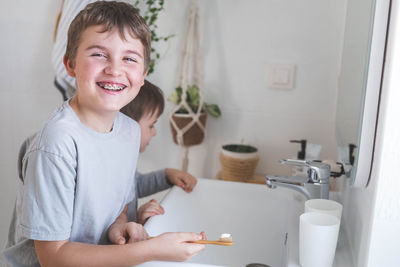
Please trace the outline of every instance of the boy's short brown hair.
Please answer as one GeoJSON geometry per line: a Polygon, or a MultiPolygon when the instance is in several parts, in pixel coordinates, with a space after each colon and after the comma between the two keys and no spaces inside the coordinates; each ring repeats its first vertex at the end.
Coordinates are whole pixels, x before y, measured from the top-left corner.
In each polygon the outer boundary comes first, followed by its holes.
{"type": "Polygon", "coordinates": [[[82,33],[90,26],[103,25],[104,27],[104,32],[112,31],[115,27],[119,31],[121,38],[125,40],[125,29],[127,29],[131,35],[133,35],[140,40],[144,48],[144,69],[147,70],[150,62],[151,42],[150,32],[145,20],[140,15],[138,10],[128,3],[112,1],[98,1],[87,5],[87,6],[75,17],[70,26],[68,32],[68,39],[65,57],[74,65],[77,51],[79,46],[82,33]]]}
{"type": "Polygon", "coordinates": [[[121,109],[121,112],[130,117],[138,122],[144,115],[152,115],[156,113],[158,118],[163,112],[165,103],[164,102],[164,97],[163,93],[160,88],[149,82],[146,79],[144,84],[141,88],[137,96],[129,103],[121,109]]]}

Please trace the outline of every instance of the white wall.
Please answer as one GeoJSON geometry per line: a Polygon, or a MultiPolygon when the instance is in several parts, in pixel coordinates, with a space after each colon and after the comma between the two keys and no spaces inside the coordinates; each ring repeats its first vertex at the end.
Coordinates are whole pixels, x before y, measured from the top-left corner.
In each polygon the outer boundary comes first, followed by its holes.
{"type": "MultiPolygon", "coordinates": [[[[278,165],[278,159],[295,155],[299,147],[289,143],[290,139],[306,138],[312,143],[324,144],[322,159],[335,158],[334,117],[337,80],[343,34],[346,1],[292,0],[255,0],[251,1],[213,0],[201,0],[200,5],[200,27],[204,68],[205,99],[219,104],[223,113],[221,118],[208,120],[206,142],[190,149],[189,171],[200,177],[214,177],[219,169],[218,154],[220,145],[229,142],[245,141],[259,147],[261,158],[258,169],[258,173],[285,173],[290,169],[278,165]],[[269,63],[292,63],[297,65],[295,90],[283,91],[268,89],[266,76],[269,63]]],[[[4,243],[14,202],[17,181],[16,160],[19,147],[24,138],[38,129],[56,107],[61,104],[61,95],[52,87],[53,73],[50,58],[54,25],[60,2],[49,0],[19,1],[0,2],[0,23],[2,62],[0,76],[3,85],[0,89],[0,122],[2,126],[1,135],[0,168],[1,172],[0,189],[1,200],[0,243],[4,243]]],[[[169,43],[158,45],[164,55],[156,67],[156,71],[149,79],[159,85],[168,97],[177,84],[180,52],[187,5],[191,1],[167,0],[165,11],[160,19],[159,28],[161,34],[176,34],[169,43]]],[[[165,113],[157,124],[158,134],[140,160],[139,170],[151,170],[162,167],[180,167],[181,149],[173,144],[167,118],[172,105],[167,104],[165,113]]]]}

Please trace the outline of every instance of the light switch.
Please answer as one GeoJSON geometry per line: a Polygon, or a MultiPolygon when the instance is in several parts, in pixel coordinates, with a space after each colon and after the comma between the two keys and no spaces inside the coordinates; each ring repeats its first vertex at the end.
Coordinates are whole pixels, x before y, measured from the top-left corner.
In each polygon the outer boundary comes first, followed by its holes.
{"type": "Polygon", "coordinates": [[[294,75],[295,65],[291,64],[273,64],[269,66],[268,81],[268,87],[275,89],[292,89],[294,84],[294,75]]]}

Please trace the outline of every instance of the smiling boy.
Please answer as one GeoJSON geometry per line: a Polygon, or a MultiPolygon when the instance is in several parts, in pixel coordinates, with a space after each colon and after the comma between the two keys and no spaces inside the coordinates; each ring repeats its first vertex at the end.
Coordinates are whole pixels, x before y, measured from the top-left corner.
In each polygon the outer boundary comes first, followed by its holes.
{"type": "Polygon", "coordinates": [[[180,261],[188,259],[203,249],[204,245],[189,243],[202,238],[201,234],[191,233],[166,233],[149,240],[147,233],[141,225],[132,223],[129,243],[125,245],[108,245],[107,230],[134,197],[132,191],[140,142],[140,129],[137,123],[118,111],[135,97],[144,83],[148,68],[150,49],[150,38],[147,26],[134,7],[125,3],[100,1],[89,5],[79,13],[71,24],[68,34],[68,43],[64,61],[68,74],[76,78],[77,92],[71,100],[66,102],[54,113],[41,130],[21,149],[20,183],[14,212],[10,227],[8,242],[4,254],[9,265],[14,266],[130,266],[151,260],[169,260],[180,261]]]}

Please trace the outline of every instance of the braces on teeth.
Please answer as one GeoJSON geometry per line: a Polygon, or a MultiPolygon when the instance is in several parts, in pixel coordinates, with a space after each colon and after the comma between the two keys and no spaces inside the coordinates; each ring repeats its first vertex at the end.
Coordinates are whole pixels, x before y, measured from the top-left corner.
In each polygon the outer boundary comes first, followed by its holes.
{"type": "Polygon", "coordinates": [[[104,85],[103,88],[110,90],[121,90],[124,88],[121,86],[119,86],[115,84],[113,85],[104,85]]]}

